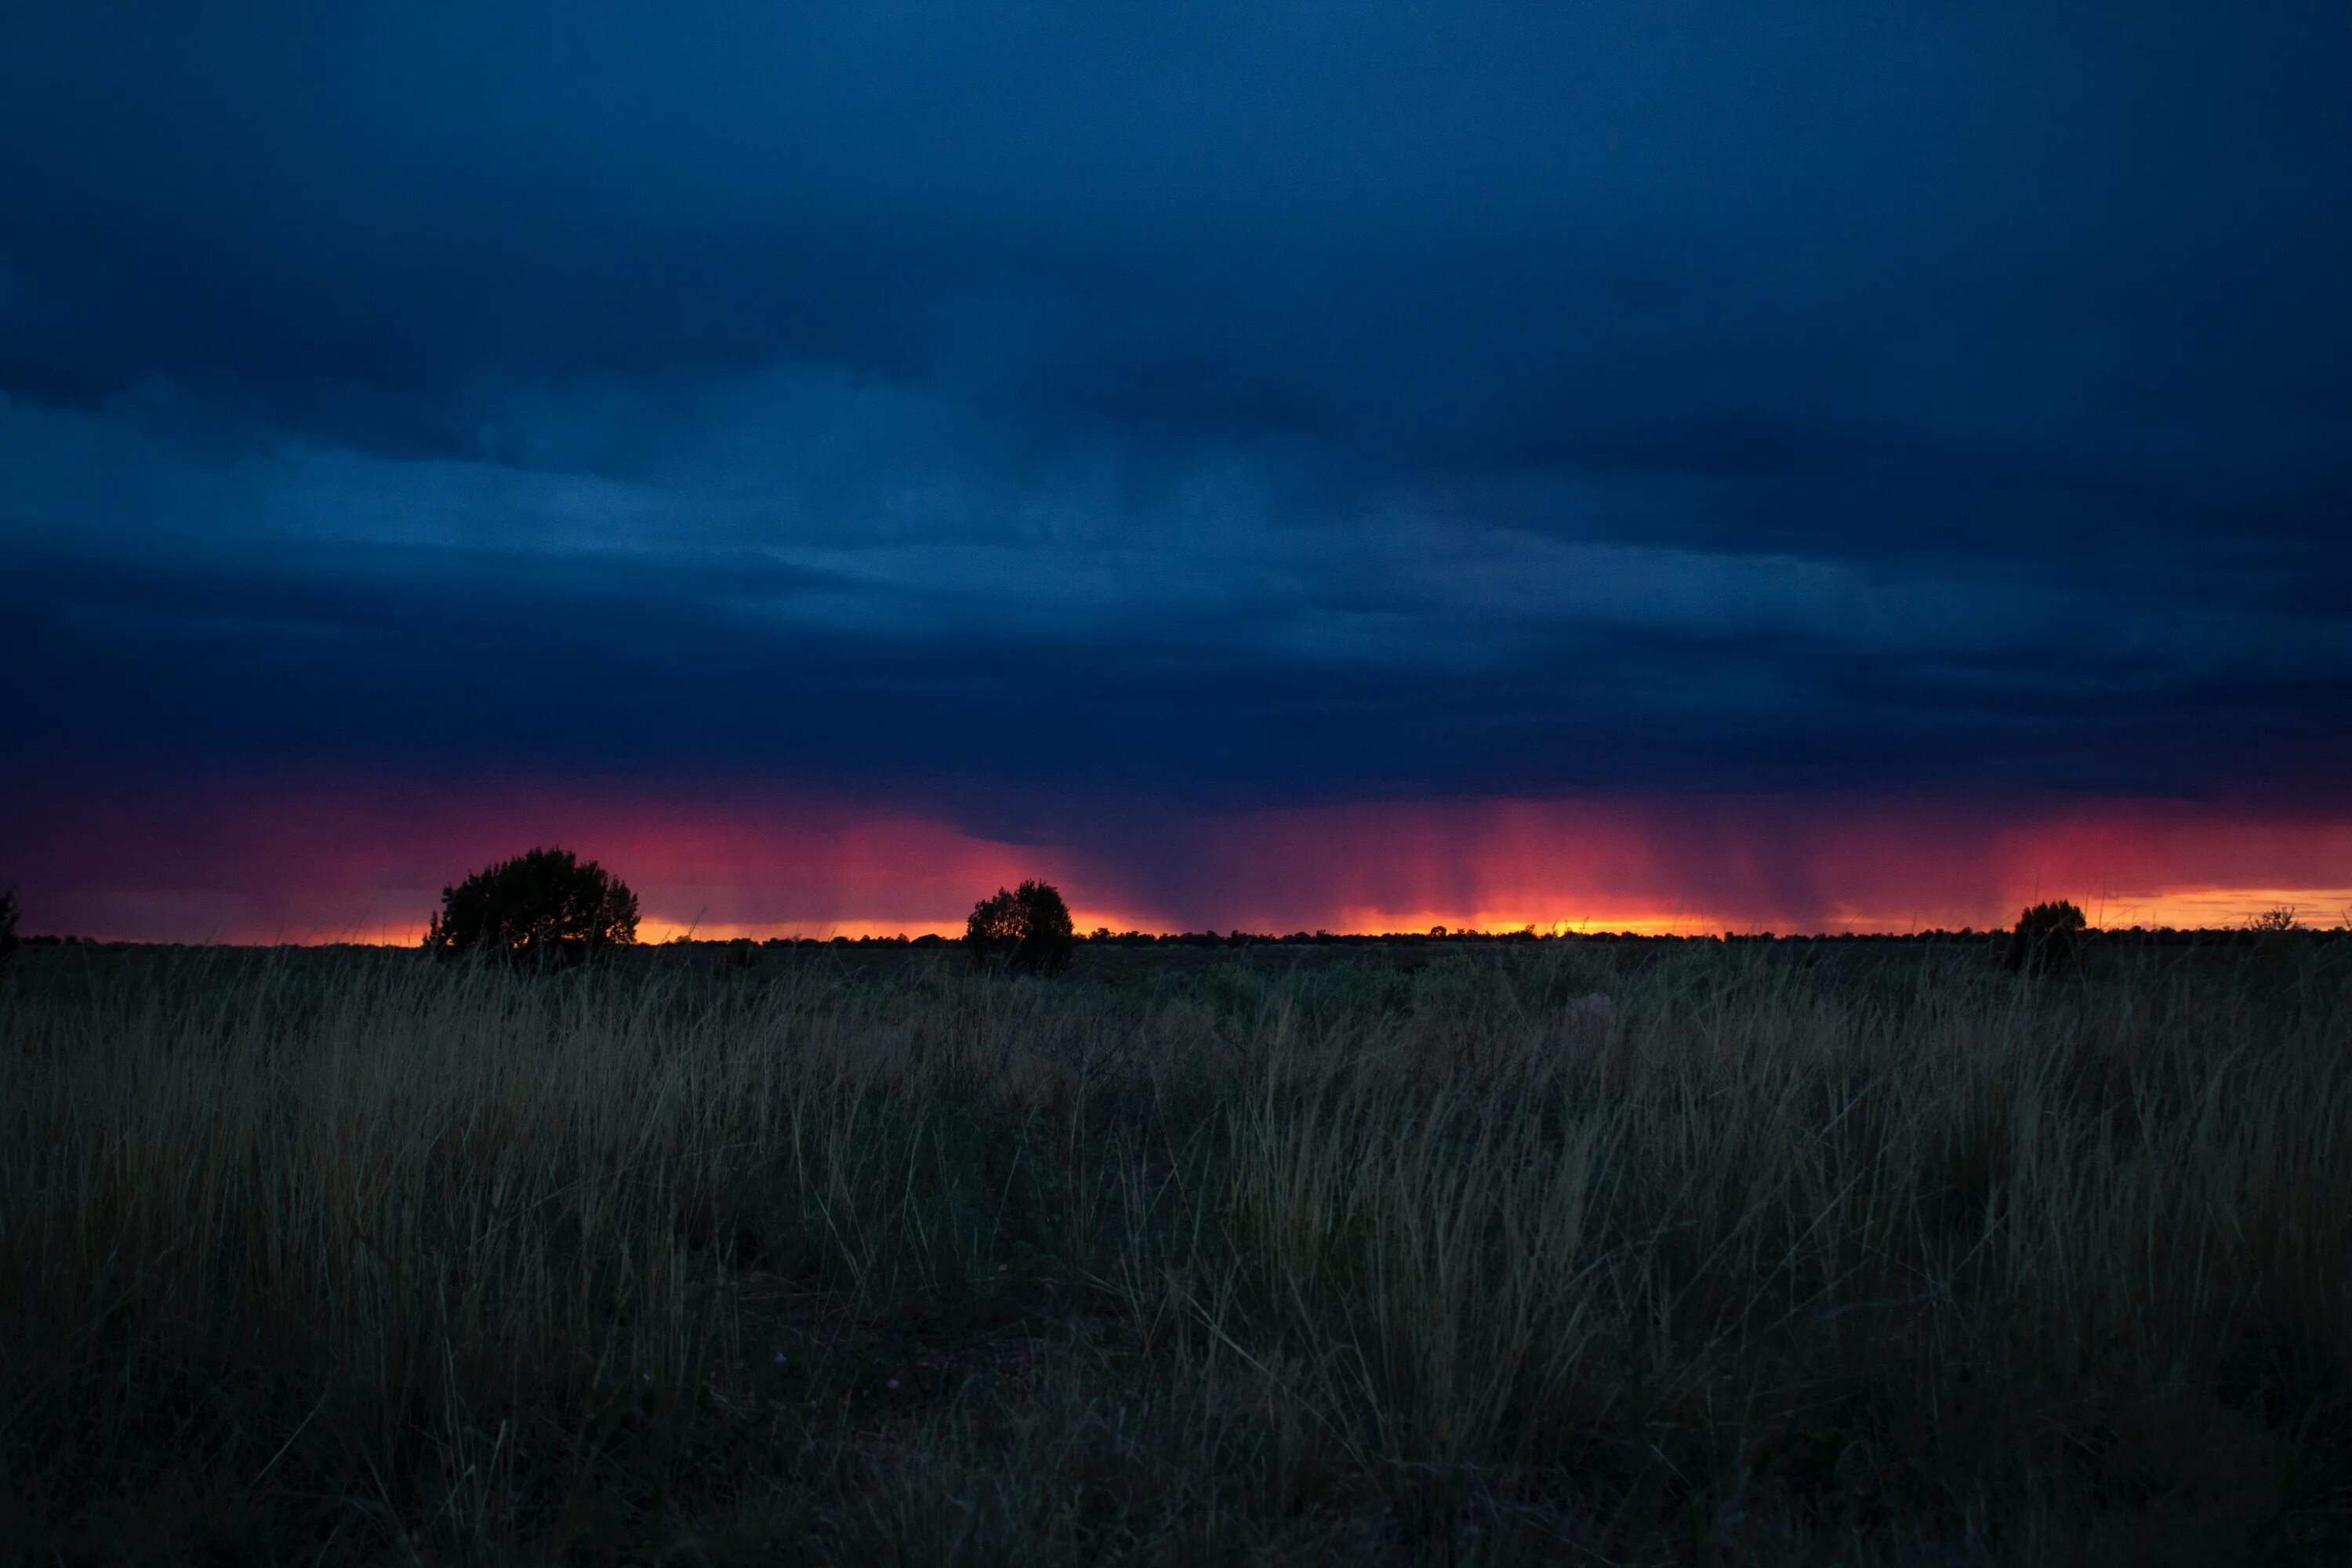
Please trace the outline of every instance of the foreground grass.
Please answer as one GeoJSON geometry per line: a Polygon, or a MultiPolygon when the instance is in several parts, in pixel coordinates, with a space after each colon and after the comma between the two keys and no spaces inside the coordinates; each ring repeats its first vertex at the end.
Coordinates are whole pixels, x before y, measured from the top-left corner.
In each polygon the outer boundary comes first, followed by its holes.
{"type": "Polygon", "coordinates": [[[1972,946],[1837,952],[1557,944],[1451,954],[1240,955],[1187,968],[1104,953],[1055,984],[973,976],[928,954],[859,972],[818,954],[528,978],[387,953],[31,953],[0,985],[0,1550],[29,1562],[972,1562],[2179,1563],[2345,1561],[2352,1535],[2352,943],[2114,956],[2091,976],[2021,983],[1972,946]],[[1596,1034],[1568,1004],[1594,989],[1617,1000],[1617,1023],[1596,1034]]]}

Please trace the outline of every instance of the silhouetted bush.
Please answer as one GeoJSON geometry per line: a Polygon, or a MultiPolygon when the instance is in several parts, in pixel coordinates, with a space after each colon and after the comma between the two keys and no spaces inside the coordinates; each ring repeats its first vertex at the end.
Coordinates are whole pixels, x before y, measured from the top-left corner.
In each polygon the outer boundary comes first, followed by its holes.
{"type": "Polygon", "coordinates": [[[17,909],[14,889],[0,890],[0,967],[4,967],[19,945],[16,929],[17,921],[17,909]]]}
{"type": "Polygon", "coordinates": [[[1059,891],[1050,884],[1025,879],[1015,890],[1003,890],[978,902],[968,921],[965,942],[975,965],[1003,953],[1010,967],[1051,974],[1066,964],[1072,954],[1075,932],[1072,917],[1059,891]]]}
{"type": "Polygon", "coordinates": [[[2013,973],[2047,973],[2078,966],[2087,938],[2087,922],[2084,911],[2068,900],[2038,903],[2023,910],[2010,937],[2004,965],[2013,973]]]}
{"type": "Polygon", "coordinates": [[[444,955],[475,950],[498,952],[521,962],[551,964],[577,962],[599,948],[635,943],[638,921],[637,902],[633,891],[593,862],[579,863],[571,850],[538,848],[475,874],[455,889],[444,888],[442,910],[432,921],[423,945],[444,955]]]}

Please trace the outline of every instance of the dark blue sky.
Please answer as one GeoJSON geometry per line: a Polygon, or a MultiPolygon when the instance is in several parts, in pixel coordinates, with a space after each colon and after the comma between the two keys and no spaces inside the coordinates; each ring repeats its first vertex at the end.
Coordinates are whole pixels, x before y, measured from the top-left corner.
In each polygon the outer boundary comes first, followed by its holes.
{"type": "Polygon", "coordinates": [[[2343,807],[2352,723],[2352,9],[2312,5],[1642,4],[866,7],[833,22],[792,8],[9,6],[0,29],[0,578],[15,788],[336,767],[390,776],[770,781],[945,817],[982,835],[1111,834],[1131,813],[1654,791],[2248,797],[2343,807]]]}

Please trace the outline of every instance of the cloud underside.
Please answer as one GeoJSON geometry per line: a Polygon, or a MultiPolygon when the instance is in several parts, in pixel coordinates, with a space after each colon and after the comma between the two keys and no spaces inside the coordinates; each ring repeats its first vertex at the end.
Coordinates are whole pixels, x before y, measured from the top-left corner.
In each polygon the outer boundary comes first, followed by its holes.
{"type": "Polygon", "coordinates": [[[2074,793],[2312,802],[2352,760],[2352,316],[2341,11],[2284,5],[2252,19],[1910,6],[1879,15],[1607,6],[1216,10],[1109,18],[899,7],[835,26],[756,7],[591,22],[339,13],[290,30],[190,15],[125,29],[79,7],[1,22],[0,598],[25,680],[8,722],[49,778],[332,767],[426,781],[509,776],[767,784],[877,802],[993,839],[1101,842],[1137,811],[1223,814],[1410,801],[1685,794],[2074,793]]]}

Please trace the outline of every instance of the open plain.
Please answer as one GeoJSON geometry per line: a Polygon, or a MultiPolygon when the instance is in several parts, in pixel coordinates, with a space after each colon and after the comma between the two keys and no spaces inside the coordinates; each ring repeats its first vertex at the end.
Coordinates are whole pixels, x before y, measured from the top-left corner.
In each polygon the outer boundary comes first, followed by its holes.
{"type": "Polygon", "coordinates": [[[2352,1551],[2352,941],[2299,933],[2200,945],[2095,944],[2082,972],[2029,980],[1979,942],[1579,942],[1206,950],[1087,945],[1055,981],[970,972],[954,950],[658,947],[551,975],[396,951],[28,948],[0,983],[0,1534],[23,1563],[1475,1562],[1851,1563],[2340,1562],[2352,1551]]]}

